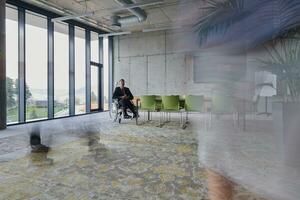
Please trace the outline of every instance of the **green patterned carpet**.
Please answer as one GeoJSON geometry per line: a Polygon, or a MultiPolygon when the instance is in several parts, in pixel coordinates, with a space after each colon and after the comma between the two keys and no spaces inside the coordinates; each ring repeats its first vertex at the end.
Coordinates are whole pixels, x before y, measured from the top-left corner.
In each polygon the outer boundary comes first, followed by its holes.
{"type": "MultiPolygon", "coordinates": [[[[102,199],[209,199],[209,188],[207,183],[208,177],[207,171],[198,160],[196,133],[189,129],[183,130],[178,127],[176,123],[171,123],[163,128],[158,128],[150,123],[138,126],[131,122],[120,125],[108,122],[85,124],[84,128],[77,132],[67,131],[60,134],[71,135],[73,139],[53,147],[49,153],[30,153],[29,148],[27,153],[24,157],[0,163],[0,199],[102,199]]],[[[233,199],[259,199],[239,186],[235,185],[233,191],[233,199]]]]}

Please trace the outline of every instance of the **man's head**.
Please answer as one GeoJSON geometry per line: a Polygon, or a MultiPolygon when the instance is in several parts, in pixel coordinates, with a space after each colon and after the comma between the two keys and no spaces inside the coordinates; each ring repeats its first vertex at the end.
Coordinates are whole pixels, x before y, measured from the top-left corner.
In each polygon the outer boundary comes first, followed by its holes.
{"type": "Polygon", "coordinates": [[[120,79],[119,84],[121,88],[124,88],[125,84],[125,80],[124,79],[120,79]]]}

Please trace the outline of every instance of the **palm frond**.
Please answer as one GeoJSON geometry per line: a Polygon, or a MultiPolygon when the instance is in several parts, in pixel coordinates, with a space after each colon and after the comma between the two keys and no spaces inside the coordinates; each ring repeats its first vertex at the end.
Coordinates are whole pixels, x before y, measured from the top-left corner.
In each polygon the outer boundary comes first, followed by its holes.
{"type": "Polygon", "coordinates": [[[207,6],[203,8],[206,14],[195,23],[195,27],[197,32],[200,45],[212,38],[215,39],[213,36],[221,40],[223,36],[226,41],[220,41],[224,43],[234,41],[238,39],[245,41],[245,36],[249,43],[250,48],[279,37],[289,37],[300,38],[300,34],[299,30],[300,24],[300,0],[248,0],[207,0],[207,6]],[[246,34],[251,31],[253,34],[246,34]]]}
{"type": "Polygon", "coordinates": [[[284,40],[279,40],[268,47],[266,47],[267,53],[268,51],[269,58],[263,59],[258,60],[260,64],[260,69],[263,70],[268,71],[276,75],[277,75],[279,81],[284,81],[287,85],[291,93],[291,96],[293,100],[299,99],[300,93],[300,41],[293,39],[282,39],[284,40]]]}
{"type": "Polygon", "coordinates": [[[239,20],[239,19],[238,15],[243,12],[244,8],[244,4],[245,0],[229,0],[221,1],[221,2],[217,0],[207,0],[208,6],[207,6],[203,8],[207,11],[206,12],[205,16],[199,19],[199,20],[195,25],[196,28],[199,36],[199,41],[201,45],[206,39],[207,39],[210,34],[217,33],[221,33],[221,34],[225,33],[228,28],[232,24],[237,20],[239,20]]]}

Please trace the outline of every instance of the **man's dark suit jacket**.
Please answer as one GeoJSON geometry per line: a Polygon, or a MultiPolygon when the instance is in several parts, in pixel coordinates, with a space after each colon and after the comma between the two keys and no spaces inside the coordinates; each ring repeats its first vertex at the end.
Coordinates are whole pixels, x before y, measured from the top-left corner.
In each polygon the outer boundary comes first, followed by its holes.
{"type": "MultiPolygon", "coordinates": [[[[113,99],[117,99],[120,100],[123,95],[124,97],[124,94],[121,89],[120,87],[116,87],[114,92],[113,95],[113,99]]],[[[129,88],[125,87],[124,86],[124,91],[130,101],[131,100],[133,99],[133,96],[129,88]]]]}

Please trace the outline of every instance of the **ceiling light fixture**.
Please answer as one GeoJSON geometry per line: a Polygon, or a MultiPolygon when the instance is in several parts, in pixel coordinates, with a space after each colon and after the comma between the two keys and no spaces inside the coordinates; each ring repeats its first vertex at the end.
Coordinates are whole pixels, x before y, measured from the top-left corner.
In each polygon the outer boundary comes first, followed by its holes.
{"type": "Polygon", "coordinates": [[[83,17],[91,16],[94,15],[94,12],[86,12],[88,13],[74,15],[70,15],[56,18],[51,19],[52,22],[64,21],[68,20],[75,19],[83,17]]]}
{"type": "Polygon", "coordinates": [[[106,37],[113,36],[124,35],[128,35],[132,33],[133,32],[116,32],[114,33],[100,34],[99,37],[106,37]]]}
{"type": "Polygon", "coordinates": [[[162,27],[156,28],[144,29],[141,31],[145,33],[148,32],[153,32],[158,31],[169,30],[180,29],[184,27],[180,26],[176,26],[174,27],[162,27]]]}

